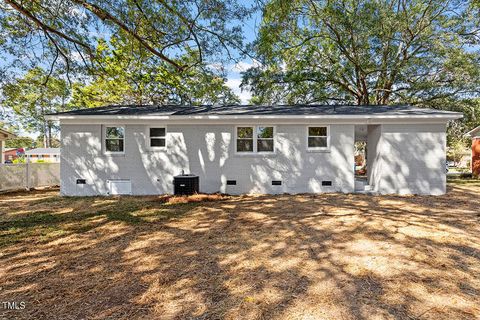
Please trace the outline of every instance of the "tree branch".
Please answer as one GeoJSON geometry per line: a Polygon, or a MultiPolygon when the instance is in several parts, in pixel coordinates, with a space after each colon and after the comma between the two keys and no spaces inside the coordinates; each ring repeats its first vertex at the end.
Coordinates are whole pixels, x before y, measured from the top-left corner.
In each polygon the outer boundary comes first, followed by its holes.
{"type": "Polygon", "coordinates": [[[14,0],[3,0],[8,4],[14,9],[21,14],[37,25],[41,29],[45,32],[48,32],[56,35],[66,40],[82,47],[86,49],[90,54],[91,50],[89,45],[79,40],[73,38],[47,25],[34,16],[29,10],[22,6],[14,0]]]}
{"type": "Polygon", "coordinates": [[[72,0],[72,2],[76,3],[82,6],[86,9],[94,14],[103,21],[107,20],[113,23],[133,37],[143,46],[149,51],[161,59],[175,67],[177,70],[182,71],[186,66],[182,66],[159,51],[154,48],[149,44],[133,30],[131,30],[128,26],[106,11],[98,6],[90,3],[84,0],[72,0]]]}

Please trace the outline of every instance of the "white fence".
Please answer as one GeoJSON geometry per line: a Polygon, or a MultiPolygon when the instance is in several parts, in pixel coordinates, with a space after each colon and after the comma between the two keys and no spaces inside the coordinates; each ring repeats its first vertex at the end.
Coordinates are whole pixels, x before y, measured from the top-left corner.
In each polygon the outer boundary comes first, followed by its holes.
{"type": "Polygon", "coordinates": [[[28,163],[26,164],[8,164],[0,165],[0,191],[15,189],[30,188],[46,186],[60,185],[60,163],[28,163]]]}

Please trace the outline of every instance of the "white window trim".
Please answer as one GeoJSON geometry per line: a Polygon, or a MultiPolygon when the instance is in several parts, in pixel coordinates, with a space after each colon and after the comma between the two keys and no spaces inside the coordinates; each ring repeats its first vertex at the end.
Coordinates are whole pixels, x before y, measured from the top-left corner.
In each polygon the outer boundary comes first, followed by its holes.
{"type": "Polygon", "coordinates": [[[316,152],[326,152],[330,151],[331,143],[331,138],[330,125],[320,124],[316,124],[314,125],[310,125],[306,126],[306,143],[307,151],[316,152]],[[325,147],[309,147],[308,143],[309,135],[309,128],[311,128],[312,127],[326,127],[327,131],[327,146],[325,147]]]}
{"type": "Polygon", "coordinates": [[[271,155],[276,154],[276,144],[277,146],[276,137],[276,126],[272,125],[263,125],[261,124],[257,125],[245,124],[243,125],[239,125],[235,126],[234,131],[234,146],[235,154],[238,155],[271,155]],[[257,128],[259,127],[273,127],[273,151],[257,151],[257,143],[258,139],[257,134],[257,128]],[[253,128],[253,150],[252,152],[244,151],[237,151],[237,132],[238,128],[242,128],[244,127],[249,127],[253,128]]]}
{"type": "Polygon", "coordinates": [[[103,127],[103,137],[102,141],[104,153],[106,155],[123,155],[125,154],[126,146],[126,138],[127,134],[125,125],[117,124],[104,124],[103,127]],[[107,133],[107,127],[112,127],[123,128],[124,133],[123,142],[123,151],[118,152],[116,151],[107,151],[106,147],[107,133]]]}
{"type": "MultiPolygon", "coordinates": [[[[146,146],[148,150],[166,150],[168,141],[167,139],[168,133],[168,129],[166,125],[160,124],[158,125],[147,125],[146,128],[146,146]],[[165,130],[165,146],[163,147],[152,147],[151,144],[150,129],[152,128],[164,128],[165,130]]],[[[157,137],[155,138],[159,138],[161,137],[157,137]]]]}

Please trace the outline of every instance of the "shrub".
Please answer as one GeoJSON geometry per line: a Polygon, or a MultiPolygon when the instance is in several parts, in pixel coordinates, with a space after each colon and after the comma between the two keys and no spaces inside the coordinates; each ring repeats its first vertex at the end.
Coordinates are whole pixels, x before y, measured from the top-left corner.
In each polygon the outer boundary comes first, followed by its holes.
{"type": "Polygon", "coordinates": [[[24,157],[20,157],[16,159],[15,158],[12,162],[15,164],[19,164],[27,162],[26,161],[24,157]]]}

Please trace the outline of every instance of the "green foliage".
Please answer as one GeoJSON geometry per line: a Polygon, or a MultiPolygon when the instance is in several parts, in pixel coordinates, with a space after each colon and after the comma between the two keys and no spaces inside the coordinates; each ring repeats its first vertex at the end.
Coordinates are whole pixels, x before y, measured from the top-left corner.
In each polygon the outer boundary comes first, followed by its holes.
{"type": "Polygon", "coordinates": [[[454,141],[449,147],[447,153],[447,159],[448,159],[454,162],[455,166],[457,166],[464,156],[469,154],[469,151],[463,141],[454,141]]]}
{"type": "Polygon", "coordinates": [[[13,163],[16,164],[21,164],[26,163],[26,161],[25,157],[18,157],[18,158],[13,160],[13,163]]]}
{"type": "Polygon", "coordinates": [[[461,99],[468,95],[477,95],[480,81],[479,55],[474,46],[478,40],[477,18],[465,1],[379,0],[349,0],[327,1],[295,0],[291,1],[271,0],[264,6],[262,22],[255,50],[262,64],[247,71],[244,75],[243,85],[253,89],[255,103],[279,102],[290,103],[334,103],[373,104],[409,103],[423,105],[430,105],[442,99],[461,99]]]}
{"type": "Polygon", "coordinates": [[[40,132],[47,137],[46,142],[47,148],[54,134],[51,132],[56,130],[53,124],[45,120],[46,114],[65,110],[67,101],[70,94],[70,90],[66,81],[53,75],[48,75],[42,68],[33,68],[26,73],[24,77],[15,80],[4,85],[2,89],[3,97],[2,104],[14,112],[16,118],[27,132],[40,132]]]}
{"type": "Polygon", "coordinates": [[[30,148],[34,145],[34,141],[32,138],[28,137],[18,137],[12,139],[6,140],[5,144],[6,148],[30,148]]]}
{"type": "MultiPolygon", "coordinates": [[[[90,108],[110,104],[166,104],[170,103],[181,104],[209,104],[220,103],[227,104],[238,103],[239,99],[226,85],[225,77],[203,65],[194,66],[180,73],[169,64],[159,61],[149,52],[139,47],[125,36],[120,35],[112,37],[109,44],[101,42],[97,50],[97,56],[102,57],[96,61],[95,70],[91,76],[93,80],[86,84],[75,83],[73,87],[73,97],[70,104],[75,107],[90,108]]],[[[182,58],[182,63],[187,64],[193,63],[193,53],[182,58]]]]}
{"type": "Polygon", "coordinates": [[[440,109],[461,112],[463,113],[463,119],[452,121],[448,124],[447,131],[447,144],[450,146],[458,142],[462,142],[465,146],[469,146],[471,142],[470,139],[465,137],[464,134],[474,128],[480,125],[480,98],[458,98],[451,97],[434,100],[428,106],[436,109],[440,109]]]}

